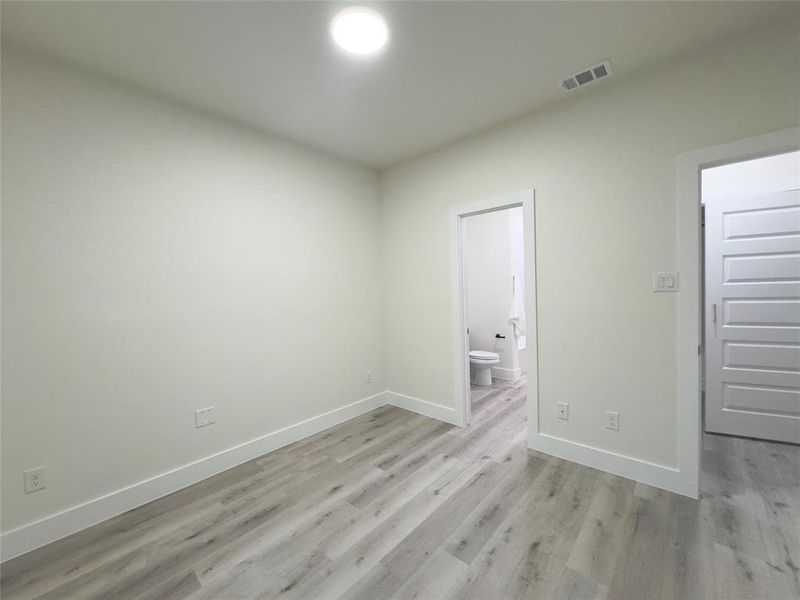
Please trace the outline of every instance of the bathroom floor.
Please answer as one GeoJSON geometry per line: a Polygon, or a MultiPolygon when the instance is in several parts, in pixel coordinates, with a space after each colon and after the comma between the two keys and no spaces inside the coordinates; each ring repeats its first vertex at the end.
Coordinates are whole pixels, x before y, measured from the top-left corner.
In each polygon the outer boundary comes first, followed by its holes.
{"type": "Polygon", "coordinates": [[[491,386],[483,386],[471,384],[471,410],[473,414],[479,411],[493,398],[505,392],[512,392],[526,386],[526,378],[524,376],[516,382],[512,382],[501,380],[494,378],[491,386]]]}

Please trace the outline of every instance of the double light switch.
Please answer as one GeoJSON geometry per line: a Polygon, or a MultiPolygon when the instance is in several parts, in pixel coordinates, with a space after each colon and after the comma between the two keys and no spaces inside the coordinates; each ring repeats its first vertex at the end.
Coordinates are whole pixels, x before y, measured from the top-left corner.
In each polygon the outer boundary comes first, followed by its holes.
{"type": "Polygon", "coordinates": [[[679,274],[676,272],[659,272],[653,274],[653,292],[673,292],[678,291],[679,285],[679,274]]]}

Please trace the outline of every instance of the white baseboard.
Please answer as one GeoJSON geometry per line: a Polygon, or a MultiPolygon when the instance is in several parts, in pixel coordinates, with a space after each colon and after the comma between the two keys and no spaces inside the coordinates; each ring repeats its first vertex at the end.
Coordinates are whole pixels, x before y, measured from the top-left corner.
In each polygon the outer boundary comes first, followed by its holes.
{"type": "Polygon", "coordinates": [[[505,381],[514,382],[518,381],[522,375],[522,371],[520,368],[516,368],[512,369],[499,367],[492,367],[491,370],[493,378],[505,381]]]}
{"type": "Polygon", "coordinates": [[[8,560],[128,511],[294,442],[361,415],[386,404],[385,392],[371,396],[214,454],[44,518],[1,534],[2,561],[8,560]]]}
{"type": "MultiPolygon", "coordinates": [[[[243,463],[388,404],[448,423],[457,424],[456,409],[394,392],[386,391],[319,415],[209,456],[9,531],[0,535],[3,562],[82,530],[243,463]]],[[[696,482],[687,481],[677,469],[640,460],[545,434],[539,433],[531,436],[528,448],[680,494],[695,497],[696,482]]]]}
{"type": "Polygon", "coordinates": [[[672,492],[689,497],[696,498],[696,485],[676,468],[649,462],[591,446],[582,444],[546,434],[532,432],[529,437],[528,448],[550,455],[672,492]]]}
{"type": "Polygon", "coordinates": [[[395,392],[386,391],[386,403],[401,408],[429,417],[452,424],[458,425],[458,421],[455,408],[447,407],[409,396],[395,392]]]}

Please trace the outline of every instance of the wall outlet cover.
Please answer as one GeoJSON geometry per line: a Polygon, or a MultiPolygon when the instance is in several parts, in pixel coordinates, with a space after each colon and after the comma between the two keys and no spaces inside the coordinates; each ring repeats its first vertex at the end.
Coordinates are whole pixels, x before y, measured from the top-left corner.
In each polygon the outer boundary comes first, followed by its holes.
{"type": "Polygon", "coordinates": [[[32,493],[46,488],[46,467],[36,467],[38,468],[31,469],[24,472],[24,489],[26,494],[32,493]]]}
{"type": "Polygon", "coordinates": [[[196,428],[204,427],[212,424],[216,422],[215,413],[215,406],[197,409],[195,414],[196,418],[196,422],[195,424],[196,428]]]}
{"type": "Polygon", "coordinates": [[[620,427],[620,417],[619,412],[613,411],[605,411],[605,427],[610,430],[619,431],[620,427]]]}
{"type": "Polygon", "coordinates": [[[569,420],[569,407],[568,403],[560,402],[557,403],[558,411],[558,418],[562,420],[569,420]]]}
{"type": "Polygon", "coordinates": [[[369,370],[365,372],[365,382],[369,384],[373,383],[374,381],[373,375],[372,371],[369,370]]]}

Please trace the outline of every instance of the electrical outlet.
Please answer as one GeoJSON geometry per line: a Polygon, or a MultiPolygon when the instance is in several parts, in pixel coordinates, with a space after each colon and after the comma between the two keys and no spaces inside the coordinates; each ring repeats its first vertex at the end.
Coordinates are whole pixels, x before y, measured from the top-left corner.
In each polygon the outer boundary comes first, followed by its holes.
{"type": "Polygon", "coordinates": [[[619,431],[620,427],[620,417],[619,412],[613,411],[605,411],[605,428],[610,430],[619,431]]]}
{"type": "Polygon", "coordinates": [[[569,420],[569,407],[568,403],[559,402],[557,403],[558,411],[558,418],[562,420],[569,420]]]}
{"type": "Polygon", "coordinates": [[[365,372],[365,381],[368,385],[369,384],[373,383],[374,380],[372,371],[369,370],[365,372]]]}
{"type": "Polygon", "coordinates": [[[201,409],[197,409],[195,414],[196,418],[196,428],[204,427],[212,424],[216,422],[215,415],[215,406],[203,408],[201,409]]]}
{"type": "Polygon", "coordinates": [[[46,467],[39,467],[25,471],[24,472],[24,489],[26,494],[32,493],[46,488],[46,467]]]}

